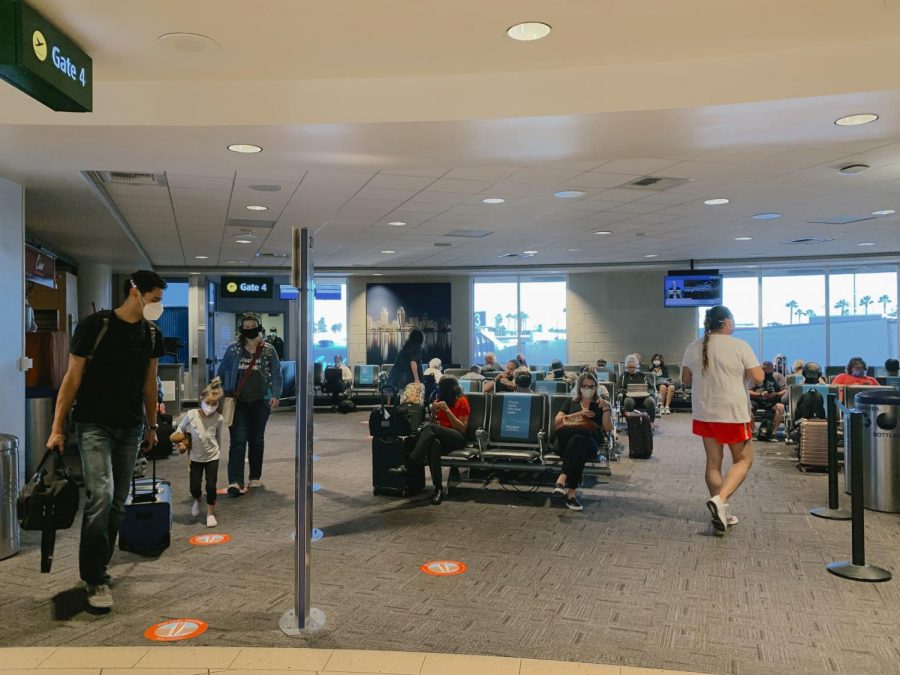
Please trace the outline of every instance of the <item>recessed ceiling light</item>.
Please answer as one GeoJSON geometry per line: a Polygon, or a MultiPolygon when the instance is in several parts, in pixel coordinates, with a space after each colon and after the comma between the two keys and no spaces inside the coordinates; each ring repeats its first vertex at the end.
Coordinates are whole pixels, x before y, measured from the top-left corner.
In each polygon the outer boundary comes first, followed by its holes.
{"type": "Polygon", "coordinates": [[[585,191],[577,190],[562,190],[554,193],[554,197],[562,199],[572,199],[582,197],[587,193],[585,191]]]}
{"type": "Polygon", "coordinates": [[[742,236],[740,237],[736,237],[735,240],[738,241],[748,241],[752,240],[752,237],[746,236],[742,236]]]}
{"type": "Polygon", "coordinates": [[[193,53],[197,53],[205,51],[217,51],[220,47],[219,43],[211,38],[200,34],[180,32],[174,32],[161,35],[157,38],[158,43],[162,46],[184,52],[193,53]]]}
{"type": "Polygon", "coordinates": [[[872,212],[872,215],[877,216],[882,216],[893,215],[896,211],[893,209],[883,209],[885,210],[880,210],[872,212]]]}
{"type": "Polygon", "coordinates": [[[396,252],[393,250],[382,250],[381,253],[384,254],[393,254],[396,252]]]}
{"type": "Polygon", "coordinates": [[[654,258],[658,257],[658,254],[647,254],[643,257],[648,258],[654,258]]]}
{"type": "Polygon", "coordinates": [[[494,205],[497,204],[501,204],[505,202],[505,199],[501,198],[486,198],[482,200],[483,203],[488,204],[494,205]]]}
{"type": "Polygon", "coordinates": [[[199,255],[195,256],[195,259],[202,260],[210,258],[208,257],[210,256],[202,255],[199,255]]]}
{"type": "Polygon", "coordinates": [[[602,230],[601,231],[597,231],[596,230],[595,235],[608,235],[612,234],[612,231],[602,230]]]}
{"type": "Polygon", "coordinates": [[[507,35],[511,38],[518,41],[533,41],[541,39],[549,35],[552,29],[550,25],[542,22],[523,22],[512,26],[507,29],[507,35]]]}
{"type": "Polygon", "coordinates": [[[247,154],[253,154],[257,153],[262,152],[262,148],[259,146],[251,144],[232,144],[227,146],[230,151],[238,153],[247,154]]]}
{"type": "Polygon", "coordinates": [[[200,272],[190,272],[190,275],[199,275],[202,273],[200,272]]]}
{"type": "Polygon", "coordinates": [[[252,243],[252,240],[244,238],[239,238],[241,239],[235,239],[235,243],[242,244],[248,244],[252,243]]]}
{"type": "Polygon", "coordinates": [[[871,166],[864,164],[852,164],[840,168],[839,173],[843,175],[852,175],[861,173],[867,171],[871,166]]]}
{"type": "Polygon", "coordinates": [[[862,242],[857,244],[859,246],[874,246],[877,244],[874,242],[862,242]]]}
{"type": "Polygon", "coordinates": [[[389,224],[387,225],[394,227],[402,227],[407,225],[407,223],[403,221],[392,221],[387,223],[389,224]]]}
{"type": "Polygon", "coordinates": [[[759,213],[752,216],[753,219],[762,221],[778,219],[782,217],[782,214],[775,212],[767,212],[765,213],[759,213]]]}
{"type": "Polygon", "coordinates": [[[710,206],[723,205],[727,204],[731,201],[726,198],[713,198],[704,201],[704,204],[710,206]]]}
{"type": "Polygon", "coordinates": [[[580,248],[579,248],[571,248],[567,250],[570,252],[580,252],[584,250],[580,248]]]}
{"type": "Polygon", "coordinates": [[[383,274],[381,273],[373,273],[372,276],[383,276],[383,274]]]}
{"type": "Polygon", "coordinates": [[[539,252],[535,250],[527,250],[522,252],[523,255],[535,255],[539,252]]]}
{"type": "Polygon", "coordinates": [[[833,123],[839,126],[856,126],[870,123],[879,119],[878,114],[868,113],[861,114],[855,114],[839,118],[833,123]]]}
{"type": "Polygon", "coordinates": [[[261,205],[249,205],[245,208],[248,210],[255,211],[267,211],[268,207],[261,205]]]}

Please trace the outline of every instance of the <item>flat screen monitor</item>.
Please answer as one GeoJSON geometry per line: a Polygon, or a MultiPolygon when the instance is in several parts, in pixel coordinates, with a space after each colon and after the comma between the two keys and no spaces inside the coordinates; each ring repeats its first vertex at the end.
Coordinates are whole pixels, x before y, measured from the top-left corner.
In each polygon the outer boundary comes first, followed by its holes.
{"type": "Polygon", "coordinates": [[[665,307],[688,307],[711,306],[722,304],[722,278],[717,271],[693,271],[689,272],[670,272],[665,276],[663,293],[665,307]]]}

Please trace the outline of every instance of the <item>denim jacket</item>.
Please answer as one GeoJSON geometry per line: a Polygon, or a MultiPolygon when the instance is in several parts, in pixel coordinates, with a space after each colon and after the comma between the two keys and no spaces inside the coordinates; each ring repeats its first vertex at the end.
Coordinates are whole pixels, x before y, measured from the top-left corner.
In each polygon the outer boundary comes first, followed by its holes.
{"type": "MultiPolygon", "coordinates": [[[[282,398],[283,380],[280,361],[273,346],[267,343],[262,343],[262,351],[257,361],[257,365],[266,385],[266,394],[264,398],[267,402],[273,398],[282,398]]],[[[217,374],[221,379],[224,392],[229,395],[233,394],[239,382],[239,370],[240,356],[244,346],[238,341],[231,344],[227,349],[219,366],[217,374]]]]}

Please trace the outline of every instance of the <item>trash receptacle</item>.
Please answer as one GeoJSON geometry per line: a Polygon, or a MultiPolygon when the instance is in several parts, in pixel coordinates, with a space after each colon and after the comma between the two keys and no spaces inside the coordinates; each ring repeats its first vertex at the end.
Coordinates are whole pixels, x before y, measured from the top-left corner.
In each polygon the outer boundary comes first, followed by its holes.
{"type": "MultiPolygon", "coordinates": [[[[865,508],[876,511],[900,513],[900,391],[884,389],[860,393],[855,396],[855,407],[864,413],[863,441],[860,450],[864,457],[864,481],[863,500],[865,508]]],[[[845,432],[845,489],[850,493],[851,479],[851,453],[858,449],[850,447],[850,434],[845,432]]]]}
{"type": "Polygon", "coordinates": [[[20,551],[19,529],[16,512],[16,503],[19,491],[18,472],[18,439],[13,435],[0,434],[0,560],[13,556],[20,551]]]}
{"type": "Polygon", "coordinates": [[[43,388],[28,388],[26,392],[25,423],[25,441],[24,464],[22,468],[24,480],[28,480],[36,471],[37,467],[45,452],[52,424],[55,407],[55,390],[43,388]]]}

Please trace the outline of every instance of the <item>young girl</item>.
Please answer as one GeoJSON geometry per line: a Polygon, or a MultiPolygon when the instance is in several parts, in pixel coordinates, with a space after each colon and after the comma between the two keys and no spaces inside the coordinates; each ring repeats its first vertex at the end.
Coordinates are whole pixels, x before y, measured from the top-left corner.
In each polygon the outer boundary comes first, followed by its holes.
{"type": "Polygon", "coordinates": [[[207,510],[206,523],[208,527],[214,527],[218,524],[214,514],[216,501],[216,481],[219,465],[220,449],[223,437],[224,421],[218,410],[223,393],[220,379],[216,378],[203,389],[200,408],[190,410],[183,418],[171,437],[172,442],[178,444],[178,448],[181,453],[189,451],[190,465],[190,492],[194,499],[191,512],[194,517],[200,517],[201,482],[205,473],[207,510]]]}

